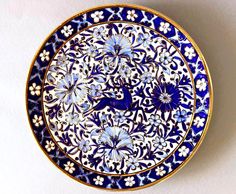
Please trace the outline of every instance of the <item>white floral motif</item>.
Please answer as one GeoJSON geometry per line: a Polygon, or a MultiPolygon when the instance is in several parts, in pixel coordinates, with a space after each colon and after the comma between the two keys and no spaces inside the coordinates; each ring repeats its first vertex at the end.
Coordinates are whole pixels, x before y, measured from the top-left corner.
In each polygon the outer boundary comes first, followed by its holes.
{"type": "Polygon", "coordinates": [[[68,121],[68,124],[73,125],[77,125],[78,123],[83,121],[84,120],[81,114],[75,114],[69,113],[66,118],[66,121],[68,121]]]}
{"type": "Polygon", "coordinates": [[[31,83],[33,84],[29,87],[30,93],[33,97],[35,95],[39,96],[41,92],[40,93],[41,87],[42,86],[37,86],[36,83],[31,83]]]}
{"type": "Polygon", "coordinates": [[[50,58],[49,57],[50,52],[45,50],[44,49],[42,53],[40,53],[39,57],[40,57],[42,62],[46,61],[44,60],[49,61],[50,58]]]}
{"type": "Polygon", "coordinates": [[[136,20],[134,19],[138,17],[138,16],[135,12],[135,10],[128,10],[127,13],[127,19],[132,21],[136,20]]]}
{"type": "Polygon", "coordinates": [[[165,34],[169,31],[171,30],[170,25],[169,23],[165,22],[161,22],[160,25],[159,30],[165,34]]]}
{"type": "Polygon", "coordinates": [[[194,124],[197,128],[202,127],[203,127],[205,122],[205,118],[200,118],[198,115],[194,120],[194,124]]]}
{"type": "Polygon", "coordinates": [[[56,95],[58,99],[66,104],[70,104],[68,105],[75,103],[82,104],[87,94],[88,90],[85,83],[82,81],[84,81],[82,77],[76,74],[66,74],[63,78],[58,81],[55,91],[55,95],[56,95]]]}
{"type": "Polygon", "coordinates": [[[157,136],[153,141],[155,147],[159,147],[157,148],[162,149],[167,146],[167,144],[164,138],[163,137],[159,137],[157,136]]]}
{"type": "Polygon", "coordinates": [[[101,39],[103,37],[104,33],[104,27],[102,26],[103,27],[96,28],[94,29],[93,36],[94,38],[101,39]]]}
{"type": "Polygon", "coordinates": [[[165,49],[160,55],[160,62],[166,65],[167,65],[172,62],[172,57],[169,52],[168,53],[165,49]]]}
{"type": "Polygon", "coordinates": [[[159,166],[154,170],[156,171],[156,175],[158,176],[162,176],[167,172],[165,171],[163,166],[159,167],[159,166]]]}
{"type": "Polygon", "coordinates": [[[103,185],[104,178],[100,176],[97,176],[97,177],[93,179],[96,185],[103,185]]]}
{"type": "Polygon", "coordinates": [[[80,150],[86,153],[88,151],[91,149],[89,145],[89,140],[86,140],[86,141],[82,139],[79,145],[80,150]]]}
{"type": "Polygon", "coordinates": [[[124,116],[124,112],[120,111],[118,112],[116,112],[114,116],[115,121],[118,122],[123,123],[124,122],[126,117],[124,116]]]}
{"type": "Polygon", "coordinates": [[[146,84],[148,84],[153,80],[152,73],[148,72],[144,72],[141,76],[141,81],[146,84]]]}
{"type": "Polygon", "coordinates": [[[108,55],[106,55],[109,60],[107,62],[111,65],[111,63],[114,69],[118,64],[124,64],[124,62],[128,59],[132,58],[133,56],[132,48],[130,40],[125,36],[121,34],[116,34],[118,35],[113,35],[108,38],[105,42],[104,49],[103,47],[103,52],[107,54],[108,55]]]}
{"type": "Polygon", "coordinates": [[[46,144],[46,146],[45,147],[48,152],[50,152],[50,151],[55,149],[55,145],[52,141],[48,141],[47,139],[46,144]]]}
{"type": "Polygon", "coordinates": [[[207,83],[205,79],[203,78],[198,80],[197,80],[196,84],[196,88],[200,91],[205,91],[207,86],[207,83]]]}
{"type": "Polygon", "coordinates": [[[96,46],[92,45],[88,48],[88,50],[87,51],[89,56],[91,57],[95,57],[98,53],[98,48],[96,46]]]}
{"type": "Polygon", "coordinates": [[[129,164],[127,165],[131,167],[131,169],[136,169],[139,165],[138,159],[133,157],[130,157],[127,162],[129,164]]]}
{"type": "Polygon", "coordinates": [[[43,124],[42,116],[34,115],[34,119],[33,117],[32,121],[36,127],[39,127],[40,125],[44,125],[43,124]]]}
{"type": "Polygon", "coordinates": [[[149,33],[140,33],[138,36],[137,41],[138,43],[144,45],[142,46],[147,47],[151,44],[152,40],[151,37],[149,33]]]}
{"type": "Polygon", "coordinates": [[[132,148],[133,147],[132,140],[128,133],[124,129],[120,127],[115,126],[113,127],[106,127],[104,131],[100,136],[99,140],[102,145],[104,146],[104,150],[107,157],[112,160],[115,161],[120,161],[124,158],[129,155],[130,151],[132,148]]]}
{"type": "Polygon", "coordinates": [[[193,48],[191,47],[185,47],[185,53],[184,54],[187,58],[188,56],[189,61],[190,60],[194,57],[196,56],[196,54],[193,48]]]}
{"type": "Polygon", "coordinates": [[[159,115],[156,115],[152,114],[148,120],[150,124],[156,126],[156,127],[160,125],[161,124],[161,120],[159,115]]]}
{"type": "Polygon", "coordinates": [[[103,19],[104,19],[103,12],[104,11],[95,11],[95,12],[91,14],[91,16],[96,24],[98,22],[103,19]]]}
{"type": "Polygon", "coordinates": [[[64,164],[65,168],[65,170],[72,174],[75,170],[74,165],[74,163],[73,163],[69,161],[66,163],[68,164],[64,164]]]}
{"type": "Polygon", "coordinates": [[[57,65],[64,67],[65,66],[68,64],[68,59],[66,55],[62,53],[62,55],[59,55],[57,61],[57,65]]]}
{"type": "Polygon", "coordinates": [[[62,30],[61,31],[62,35],[63,33],[65,37],[69,37],[72,33],[73,31],[73,27],[72,29],[71,25],[67,25],[69,26],[64,26],[62,30]]]}
{"type": "Polygon", "coordinates": [[[121,65],[120,69],[119,70],[119,74],[120,74],[122,78],[126,78],[130,77],[131,73],[131,71],[129,67],[125,65],[121,65]]]}
{"type": "Polygon", "coordinates": [[[182,157],[186,157],[188,154],[190,150],[188,150],[190,149],[185,146],[182,146],[182,147],[178,149],[179,153],[179,156],[182,157]]]}
{"type": "Polygon", "coordinates": [[[174,118],[176,118],[177,122],[182,122],[186,121],[186,119],[188,116],[186,110],[178,110],[177,110],[175,115],[174,113],[174,118]]]}
{"type": "Polygon", "coordinates": [[[102,87],[99,83],[98,85],[91,84],[89,92],[92,97],[98,97],[102,95],[102,87]]]}
{"type": "Polygon", "coordinates": [[[135,184],[134,177],[128,177],[124,179],[126,183],[125,184],[126,186],[130,186],[131,187],[135,184]]]}

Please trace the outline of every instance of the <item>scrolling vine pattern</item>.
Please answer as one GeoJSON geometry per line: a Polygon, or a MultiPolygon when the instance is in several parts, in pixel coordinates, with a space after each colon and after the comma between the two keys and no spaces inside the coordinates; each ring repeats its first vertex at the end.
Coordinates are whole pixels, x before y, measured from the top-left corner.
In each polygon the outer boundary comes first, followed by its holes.
{"type": "Polygon", "coordinates": [[[79,163],[95,171],[117,174],[127,174],[137,172],[157,164],[168,156],[178,145],[185,135],[190,124],[194,105],[194,98],[191,77],[181,56],[173,46],[158,34],[151,30],[140,25],[116,23],[110,23],[89,28],[75,36],[64,45],[53,59],[46,77],[44,88],[44,108],[49,128],[62,149],[71,157],[79,163]]]}

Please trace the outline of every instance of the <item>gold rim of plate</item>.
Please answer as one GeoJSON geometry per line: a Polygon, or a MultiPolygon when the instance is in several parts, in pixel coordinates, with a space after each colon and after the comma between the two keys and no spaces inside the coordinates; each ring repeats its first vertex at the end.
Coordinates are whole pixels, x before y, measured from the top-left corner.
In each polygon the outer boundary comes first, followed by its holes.
{"type": "Polygon", "coordinates": [[[209,128],[209,125],[212,117],[213,107],[213,103],[214,99],[212,81],[208,66],[204,57],[200,49],[197,45],[195,41],[191,37],[180,25],[173,20],[162,13],[153,9],[144,6],[133,4],[106,4],[102,6],[98,6],[90,8],[75,14],[63,22],[56,28],[45,38],[43,42],[39,48],[36,52],[31,63],[26,82],[25,100],[26,104],[26,111],[29,124],[31,128],[31,131],[37,144],[51,162],[62,172],[74,180],[90,187],[95,188],[100,190],[117,191],[132,191],[141,189],[149,187],[161,182],[171,177],[175,174],[181,169],[191,160],[202,143],[209,128]],[[162,178],[146,185],[141,186],[133,188],[116,189],[110,188],[101,188],[84,182],[74,177],[70,174],[59,167],[50,157],[46,151],[42,148],[37,139],[33,131],[33,126],[31,125],[30,118],[28,112],[28,89],[29,85],[28,84],[33,67],[37,57],[41,50],[44,46],[47,41],[55,32],[66,24],[66,23],[74,18],[84,14],[88,12],[97,10],[98,9],[106,8],[108,7],[127,7],[141,10],[146,11],[163,18],[174,26],[180,31],[184,34],[191,43],[201,59],[208,79],[209,95],[210,100],[209,105],[209,110],[207,119],[206,124],[200,139],[193,149],[192,153],[174,170],[162,178]]]}

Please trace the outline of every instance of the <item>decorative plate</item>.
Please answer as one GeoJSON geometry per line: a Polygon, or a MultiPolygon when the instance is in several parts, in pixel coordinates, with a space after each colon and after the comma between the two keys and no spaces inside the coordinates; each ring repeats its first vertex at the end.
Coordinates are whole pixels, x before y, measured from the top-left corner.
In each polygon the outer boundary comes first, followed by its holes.
{"type": "Polygon", "coordinates": [[[198,47],[186,32],[173,21],[162,14],[147,8],[134,5],[109,5],[88,10],[78,14],[69,19],[50,34],[37,53],[32,63],[27,82],[26,102],[29,121],[35,137],[41,148],[52,162],[65,173],[74,179],[87,185],[99,188],[121,190],[142,188],[159,182],[170,176],[185,164],[193,155],[201,143],[208,127],[212,111],[213,96],[210,75],[205,61],[198,47]]]}

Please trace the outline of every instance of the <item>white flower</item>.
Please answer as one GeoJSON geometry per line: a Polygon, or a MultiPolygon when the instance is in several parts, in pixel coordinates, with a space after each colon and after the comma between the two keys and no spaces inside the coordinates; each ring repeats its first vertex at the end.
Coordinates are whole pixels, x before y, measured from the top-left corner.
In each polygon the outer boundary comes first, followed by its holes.
{"type": "Polygon", "coordinates": [[[40,94],[41,86],[37,86],[36,83],[31,83],[33,84],[29,87],[30,93],[30,94],[34,96],[35,95],[39,96],[40,94]]]}
{"type": "Polygon", "coordinates": [[[134,177],[128,177],[124,179],[126,181],[125,185],[127,186],[131,186],[130,187],[134,185],[135,184],[134,177]]]}
{"type": "Polygon", "coordinates": [[[98,97],[102,95],[102,87],[99,83],[98,85],[91,84],[89,91],[90,95],[93,97],[98,97]]]}
{"type": "Polygon", "coordinates": [[[138,43],[141,44],[143,45],[141,46],[147,47],[151,44],[152,40],[150,34],[148,33],[139,33],[137,40],[138,43]]]}
{"type": "Polygon", "coordinates": [[[203,78],[198,80],[197,80],[196,84],[196,88],[200,91],[205,91],[207,86],[207,83],[205,79],[203,78]]]}
{"type": "Polygon", "coordinates": [[[165,171],[163,166],[159,167],[159,166],[154,170],[156,171],[156,175],[158,176],[162,176],[167,172],[165,171]]]}
{"type": "Polygon", "coordinates": [[[91,16],[93,19],[95,23],[99,22],[100,20],[104,18],[103,13],[103,11],[95,11],[95,12],[91,14],[91,16]]]}
{"type": "Polygon", "coordinates": [[[89,56],[94,58],[99,52],[97,47],[95,45],[91,45],[87,50],[87,52],[89,56]]]}
{"type": "Polygon", "coordinates": [[[119,74],[120,74],[122,78],[129,78],[131,74],[131,69],[126,65],[121,65],[120,69],[119,70],[119,74]]]}
{"type": "Polygon", "coordinates": [[[72,73],[70,74],[66,74],[65,76],[58,80],[58,81],[56,84],[55,92],[55,96],[60,100],[60,102],[67,104],[65,105],[77,104],[82,105],[83,102],[87,95],[88,91],[86,84],[82,76],[78,74],[72,73]]]}
{"type": "Polygon", "coordinates": [[[79,145],[79,147],[81,151],[86,153],[87,152],[92,148],[89,146],[89,140],[86,140],[82,139],[79,145]]]}
{"type": "Polygon", "coordinates": [[[47,139],[46,144],[46,146],[45,147],[48,152],[50,152],[50,151],[55,149],[55,145],[52,141],[48,141],[47,139]]]}
{"type": "Polygon", "coordinates": [[[42,60],[44,63],[45,59],[47,61],[49,61],[50,57],[49,59],[49,53],[50,55],[49,51],[43,50],[42,54],[41,52],[39,56],[41,58],[41,62],[42,60]]]}
{"type": "Polygon", "coordinates": [[[67,25],[69,26],[64,26],[62,30],[61,31],[62,35],[63,33],[65,37],[68,37],[72,34],[73,30],[71,27],[71,25],[67,25]]]}
{"type": "Polygon", "coordinates": [[[95,28],[93,32],[93,37],[99,39],[101,39],[103,37],[104,33],[104,27],[102,26],[98,28],[95,28]]]}
{"type": "Polygon", "coordinates": [[[186,157],[190,150],[188,150],[190,149],[185,146],[182,146],[182,147],[178,149],[179,153],[179,156],[181,157],[183,157],[181,156],[186,157]]]}
{"type": "Polygon", "coordinates": [[[66,119],[68,122],[68,124],[73,125],[77,125],[78,123],[83,121],[84,119],[82,115],[82,114],[69,113],[66,118],[66,119]]]}
{"type": "Polygon", "coordinates": [[[177,119],[177,122],[185,122],[187,118],[188,117],[187,112],[186,110],[178,110],[177,110],[175,115],[174,113],[174,118],[177,119]]]}
{"type": "Polygon", "coordinates": [[[157,148],[162,149],[167,146],[167,144],[164,138],[163,137],[159,137],[157,136],[153,141],[155,147],[159,147],[157,148]]]}
{"type": "Polygon", "coordinates": [[[34,115],[34,119],[33,117],[32,121],[36,127],[39,127],[40,125],[44,125],[43,124],[42,116],[34,115]]]}
{"type": "Polygon", "coordinates": [[[138,17],[138,16],[135,12],[135,10],[128,10],[127,13],[127,19],[132,21],[136,20],[134,19],[138,17]]]}
{"type": "Polygon", "coordinates": [[[189,58],[190,60],[194,57],[196,56],[195,52],[193,48],[194,47],[185,47],[185,52],[184,54],[187,58],[188,56],[188,60],[189,58]]]}
{"type": "Polygon", "coordinates": [[[169,23],[165,22],[161,22],[160,25],[159,30],[165,34],[169,31],[171,30],[170,25],[169,23]]]}
{"type": "Polygon", "coordinates": [[[157,115],[152,114],[148,120],[150,124],[156,126],[156,127],[160,125],[161,124],[161,120],[159,115],[155,114],[157,115]]]}
{"type": "Polygon", "coordinates": [[[146,84],[148,84],[153,80],[152,73],[150,72],[144,72],[141,76],[141,81],[146,84]]]}
{"type": "Polygon", "coordinates": [[[105,58],[107,58],[106,64],[107,62],[108,64],[104,68],[106,71],[110,69],[110,70],[116,68],[118,64],[124,64],[124,62],[133,57],[133,55],[132,46],[130,41],[129,38],[121,34],[116,34],[109,36],[109,37],[105,42],[103,49],[103,51],[105,54],[105,58]]]}
{"type": "Polygon", "coordinates": [[[93,179],[96,185],[103,185],[104,178],[100,176],[96,176],[98,177],[93,179]]]}
{"type": "Polygon", "coordinates": [[[172,57],[169,52],[168,53],[165,49],[160,55],[160,62],[166,65],[167,65],[172,62],[172,57]]]}
{"type": "Polygon", "coordinates": [[[63,54],[58,56],[56,64],[60,66],[65,67],[68,63],[69,62],[67,56],[63,53],[61,53],[63,54]]]}
{"type": "Polygon", "coordinates": [[[73,163],[69,161],[66,163],[68,164],[64,164],[65,168],[65,170],[72,174],[75,170],[74,165],[74,163],[73,163]]]}
{"type": "Polygon", "coordinates": [[[114,118],[116,122],[118,122],[123,123],[125,120],[124,112],[120,111],[118,112],[116,112],[114,118]]]}
{"type": "Polygon", "coordinates": [[[194,124],[197,128],[202,127],[204,126],[205,118],[200,118],[198,115],[194,120],[194,124]]]}
{"type": "Polygon", "coordinates": [[[99,143],[100,145],[101,143],[103,152],[105,152],[105,156],[111,160],[115,161],[116,162],[120,162],[125,158],[130,155],[130,153],[133,148],[133,144],[132,139],[126,130],[125,131],[122,127],[114,126],[109,126],[105,128],[105,129],[102,133],[99,138],[99,143]]]}
{"type": "Polygon", "coordinates": [[[133,170],[135,170],[139,165],[138,159],[136,158],[130,157],[127,162],[128,166],[133,170]]]}

